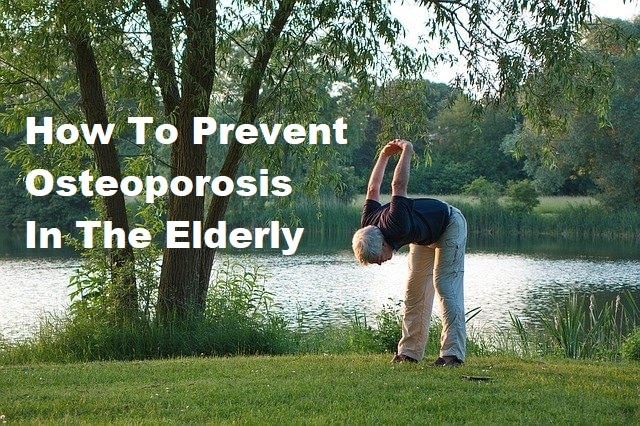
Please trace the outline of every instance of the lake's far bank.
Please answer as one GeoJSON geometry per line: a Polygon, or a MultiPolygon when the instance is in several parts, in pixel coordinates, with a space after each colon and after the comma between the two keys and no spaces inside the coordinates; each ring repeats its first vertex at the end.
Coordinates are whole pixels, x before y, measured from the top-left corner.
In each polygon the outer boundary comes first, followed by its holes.
{"type": "MultiPolygon", "coordinates": [[[[540,197],[540,204],[531,211],[523,211],[512,208],[503,201],[497,200],[481,202],[473,197],[461,195],[415,195],[415,197],[427,197],[440,199],[458,207],[467,219],[469,235],[478,238],[494,238],[498,239],[511,238],[552,238],[572,240],[594,240],[635,242],[640,241],[640,209],[609,209],[590,197],[540,197]]],[[[320,235],[341,235],[350,236],[359,227],[364,197],[360,196],[350,203],[344,203],[333,200],[324,199],[317,202],[298,202],[294,208],[294,216],[300,220],[300,224],[309,232],[320,235]]],[[[261,214],[253,217],[257,224],[268,220],[270,212],[266,210],[261,214]]],[[[381,198],[382,203],[388,202],[390,197],[386,195],[381,198]]]]}

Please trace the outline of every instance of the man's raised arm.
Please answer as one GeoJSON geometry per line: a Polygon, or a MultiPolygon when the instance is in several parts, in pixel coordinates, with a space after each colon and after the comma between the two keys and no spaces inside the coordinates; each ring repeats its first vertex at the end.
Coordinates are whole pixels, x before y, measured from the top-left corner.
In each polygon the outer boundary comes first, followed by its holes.
{"type": "Polygon", "coordinates": [[[394,143],[398,150],[402,150],[402,152],[395,168],[392,183],[392,195],[407,197],[408,193],[408,186],[410,173],[411,159],[413,152],[413,147],[411,143],[405,140],[394,140],[389,143],[394,143]]]}
{"type": "Polygon", "coordinates": [[[388,160],[390,156],[397,152],[397,148],[392,146],[390,141],[381,151],[371,173],[367,188],[366,198],[372,200],[379,201],[380,197],[380,190],[388,160]]]}

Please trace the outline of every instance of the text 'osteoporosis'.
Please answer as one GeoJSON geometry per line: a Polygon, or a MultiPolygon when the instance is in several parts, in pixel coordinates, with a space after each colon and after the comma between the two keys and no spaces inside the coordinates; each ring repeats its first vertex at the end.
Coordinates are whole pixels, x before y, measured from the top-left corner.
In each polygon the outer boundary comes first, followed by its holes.
{"type": "Polygon", "coordinates": [[[235,180],[225,176],[197,176],[193,179],[185,176],[178,176],[168,179],[162,176],[147,176],[143,179],[136,176],[126,176],[120,181],[111,176],[101,176],[95,179],[89,170],[83,171],[78,177],[72,176],[60,176],[56,178],[46,169],[36,169],[31,171],[26,175],[25,184],[27,191],[34,196],[45,196],[54,193],[60,196],[73,196],[79,192],[86,197],[91,197],[96,195],[106,197],[115,195],[119,190],[126,196],[134,197],[144,194],[146,203],[153,203],[156,197],[162,197],[169,191],[177,196],[187,196],[193,194],[199,197],[205,196],[209,193],[218,196],[228,196],[234,192],[238,195],[246,197],[257,195],[264,197],[271,195],[281,197],[290,195],[292,191],[289,177],[285,176],[270,177],[268,169],[260,169],[260,176],[256,178],[252,176],[239,176],[235,180]]]}

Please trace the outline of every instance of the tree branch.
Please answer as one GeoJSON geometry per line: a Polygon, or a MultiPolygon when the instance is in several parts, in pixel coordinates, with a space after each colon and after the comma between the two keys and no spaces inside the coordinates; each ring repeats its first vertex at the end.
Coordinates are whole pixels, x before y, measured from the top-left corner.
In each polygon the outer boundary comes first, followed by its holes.
{"type": "Polygon", "coordinates": [[[42,90],[47,98],[54,104],[56,108],[63,116],[67,122],[71,123],[73,121],[61,105],[49,90],[35,77],[27,73],[27,72],[11,63],[0,57],[0,64],[3,64],[19,73],[21,75],[29,82],[33,84],[42,90]]]}
{"type": "Polygon", "coordinates": [[[162,6],[159,0],[144,0],[145,6],[150,27],[150,31],[152,48],[152,55],[158,71],[159,84],[164,106],[165,116],[169,117],[175,111],[179,104],[180,100],[180,94],[173,57],[174,49],[171,32],[171,21],[166,11],[162,6]]]}
{"type": "MultiPolygon", "coordinates": [[[[294,9],[297,0],[280,0],[279,7],[274,16],[269,27],[264,36],[251,67],[245,76],[243,84],[245,88],[239,120],[239,124],[255,122],[258,112],[258,97],[264,74],[280,36],[294,9]]],[[[227,176],[232,179],[236,176],[244,151],[244,145],[234,140],[230,146],[224,163],[221,168],[220,175],[227,176]]],[[[215,196],[210,201],[204,227],[212,227],[225,213],[228,205],[229,197],[221,197],[215,196]]],[[[200,271],[200,284],[201,290],[208,287],[215,253],[214,249],[206,248],[201,258],[200,271]]]]}

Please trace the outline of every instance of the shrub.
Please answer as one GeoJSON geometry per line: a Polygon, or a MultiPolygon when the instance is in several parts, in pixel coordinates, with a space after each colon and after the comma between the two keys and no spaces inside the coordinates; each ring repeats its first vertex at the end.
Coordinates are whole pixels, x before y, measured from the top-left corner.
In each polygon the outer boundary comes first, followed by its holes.
{"type": "Polygon", "coordinates": [[[381,311],[376,315],[377,327],[374,336],[377,343],[384,352],[396,352],[397,344],[401,337],[401,320],[400,307],[403,302],[397,302],[394,304],[384,305],[381,311]]]}
{"type": "Polygon", "coordinates": [[[625,340],[622,345],[621,350],[621,354],[624,359],[632,360],[636,361],[640,361],[640,328],[636,328],[625,340]]]}
{"type": "Polygon", "coordinates": [[[487,203],[495,201],[502,193],[502,188],[500,184],[488,181],[485,177],[481,176],[468,184],[464,185],[463,190],[464,194],[478,198],[481,203],[487,203]]]}
{"type": "Polygon", "coordinates": [[[538,198],[538,194],[530,180],[527,179],[519,181],[508,181],[505,194],[507,197],[507,204],[511,210],[525,212],[529,212],[540,203],[538,198]]]}

